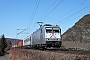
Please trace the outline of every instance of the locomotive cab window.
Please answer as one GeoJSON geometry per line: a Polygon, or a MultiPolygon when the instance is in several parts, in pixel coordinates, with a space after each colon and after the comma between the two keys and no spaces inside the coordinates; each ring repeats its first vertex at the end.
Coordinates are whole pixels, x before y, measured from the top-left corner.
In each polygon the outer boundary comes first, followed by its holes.
{"type": "Polygon", "coordinates": [[[50,27],[46,27],[46,33],[52,33],[52,28],[50,27]]]}
{"type": "Polygon", "coordinates": [[[59,33],[59,30],[53,30],[54,33],[59,33]]]}
{"type": "Polygon", "coordinates": [[[52,30],[46,29],[46,33],[52,33],[52,30]]]}

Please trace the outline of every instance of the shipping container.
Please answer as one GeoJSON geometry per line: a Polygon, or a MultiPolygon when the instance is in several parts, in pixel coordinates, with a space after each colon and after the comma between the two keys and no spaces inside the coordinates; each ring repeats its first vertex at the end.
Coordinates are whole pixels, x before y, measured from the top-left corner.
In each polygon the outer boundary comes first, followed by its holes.
{"type": "Polygon", "coordinates": [[[22,40],[18,42],[17,47],[23,46],[24,44],[24,40],[22,40]]]}

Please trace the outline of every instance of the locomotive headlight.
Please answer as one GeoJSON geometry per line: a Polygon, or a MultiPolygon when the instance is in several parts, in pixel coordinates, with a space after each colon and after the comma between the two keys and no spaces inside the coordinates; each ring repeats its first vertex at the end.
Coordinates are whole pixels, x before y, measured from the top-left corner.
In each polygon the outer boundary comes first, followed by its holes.
{"type": "Polygon", "coordinates": [[[48,40],[50,39],[45,39],[48,40]]]}
{"type": "Polygon", "coordinates": [[[59,40],[61,39],[56,39],[59,40]]]}

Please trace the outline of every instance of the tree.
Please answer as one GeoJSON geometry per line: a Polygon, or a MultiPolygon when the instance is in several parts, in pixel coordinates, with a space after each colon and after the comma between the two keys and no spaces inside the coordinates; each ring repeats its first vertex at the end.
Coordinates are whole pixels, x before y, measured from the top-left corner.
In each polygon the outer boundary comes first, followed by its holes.
{"type": "Polygon", "coordinates": [[[7,47],[7,43],[3,34],[2,37],[0,39],[0,55],[4,55],[5,51],[3,50],[7,47]]]}
{"type": "Polygon", "coordinates": [[[9,49],[10,51],[10,49],[12,46],[12,44],[10,40],[6,40],[7,44],[7,46],[4,50],[6,53],[9,49]]]}

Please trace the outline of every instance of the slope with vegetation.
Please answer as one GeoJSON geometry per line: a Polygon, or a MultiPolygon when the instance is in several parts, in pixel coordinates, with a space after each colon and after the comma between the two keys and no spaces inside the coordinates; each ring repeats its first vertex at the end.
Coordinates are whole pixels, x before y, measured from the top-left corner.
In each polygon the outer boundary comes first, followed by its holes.
{"type": "Polygon", "coordinates": [[[88,14],[86,15],[77,22],[76,22],[74,26],[70,28],[62,35],[63,45],[67,48],[77,48],[86,49],[90,49],[90,14],[88,14]]]}

